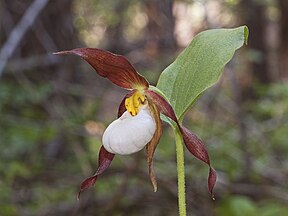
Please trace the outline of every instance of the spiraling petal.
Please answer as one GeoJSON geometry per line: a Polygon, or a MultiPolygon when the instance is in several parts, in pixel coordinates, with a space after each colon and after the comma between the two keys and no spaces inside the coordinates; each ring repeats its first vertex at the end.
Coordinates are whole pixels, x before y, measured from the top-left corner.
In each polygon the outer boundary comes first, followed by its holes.
{"type": "Polygon", "coordinates": [[[58,55],[67,54],[73,54],[77,55],[81,57],[89,63],[96,71],[99,75],[108,79],[112,82],[120,87],[127,89],[147,89],[149,85],[146,79],[137,72],[127,59],[123,56],[114,54],[110,52],[99,49],[93,48],[79,48],[67,51],[64,51],[53,53],[58,55]]]}
{"type": "Polygon", "coordinates": [[[162,134],[162,123],[160,118],[160,114],[155,104],[151,103],[148,99],[148,104],[156,122],[156,130],[151,141],[146,145],[146,153],[148,166],[148,170],[149,176],[155,192],[157,191],[157,183],[153,168],[153,159],[156,148],[159,142],[160,138],[162,134]]]}
{"type": "Polygon", "coordinates": [[[216,171],[211,167],[210,162],[209,156],[204,144],[198,137],[183,126],[180,125],[174,111],[172,107],[162,96],[155,92],[151,90],[146,90],[145,93],[150,100],[155,104],[160,112],[168,117],[174,121],[177,125],[179,129],[182,134],[183,140],[185,145],[189,151],[191,153],[198,159],[206,163],[209,167],[208,185],[208,189],[211,194],[213,199],[214,199],[213,194],[213,189],[215,185],[217,177],[216,175],[216,171]]]}
{"type": "Polygon", "coordinates": [[[203,142],[194,134],[186,128],[183,126],[181,126],[181,129],[184,142],[187,148],[195,157],[204,162],[209,166],[208,186],[208,189],[211,194],[213,199],[214,199],[213,194],[213,189],[215,185],[217,177],[216,175],[216,171],[211,167],[210,162],[209,156],[207,151],[205,147],[203,142]]]}
{"type": "Polygon", "coordinates": [[[151,90],[146,90],[145,93],[148,98],[155,104],[160,112],[168,117],[174,121],[179,127],[180,129],[180,126],[178,122],[177,118],[174,111],[172,107],[162,96],[155,92],[151,90]]]}
{"type": "Polygon", "coordinates": [[[96,182],[98,175],[102,174],[110,165],[115,155],[109,152],[102,146],[101,147],[99,152],[99,156],[98,163],[99,163],[98,168],[95,174],[92,176],[86,179],[81,183],[80,190],[77,195],[77,198],[79,201],[81,192],[94,185],[96,182]]]}
{"type": "Polygon", "coordinates": [[[144,148],[147,143],[151,141],[155,132],[156,128],[156,124],[154,119],[151,114],[148,106],[144,105],[136,116],[132,116],[128,111],[124,112],[122,116],[110,124],[105,131],[102,138],[102,143],[106,150],[114,154],[126,155],[134,153],[139,151],[144,148]]]}
{"type": "Polygon", "coordinates": [[[125,95],[125,96],[122,100],[120,104],[118,109],[118,113],[117,117],[120,118],[126,110],[125,103],[126,98],[128,98],[132,95],[133,95],[135,91],[131,90],[133,91],[131,91],[125,95]]]}

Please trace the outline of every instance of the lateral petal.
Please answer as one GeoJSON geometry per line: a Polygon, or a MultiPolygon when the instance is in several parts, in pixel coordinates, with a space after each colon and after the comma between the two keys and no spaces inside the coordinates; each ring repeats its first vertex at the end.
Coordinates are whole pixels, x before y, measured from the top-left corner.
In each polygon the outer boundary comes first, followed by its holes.
{"type": "Polygon", "coordinates": [[[125,96],[122,100],[119,106],[118,110],[118,114],[117,116],[118,118],[122,116],[122,114],[126,111],[125,102],[126,98],[128,98],[133,94],[134,94],[135,91],[133,90],[131,91],[125,95],[125,96]]]}
{"type": "Polygon", "coordinates": [[[160,112],[174,121],[179,127],[180,129],[180,126],[174,111],[172,107],[162,96],[155,92],[151,90],[145,90],[145,93],[150,100],[155,104],[160,112]]]}
{"type": "Polygon", "coordinates": [[[123,56],[114,54],[110,52],[99,49],[93,48],[79,48],[67,51],[62,51],[53,53],[57,55],[68,54],[73,54],[77,55],[81,57],[89,63],[96,71],[99,75],[108,79],[115,84],[120,87],[127,89],[147,89],[149,85],[146,79],[141,75],[137,72],[127,59],[123,56]]]}
{"type": "Polygon", "coordinates": [[[181,126],[181,130],[184,142],[186,147],[189,151],[192,154],[198,159],[202,161],[208,165],[209,166],[208,185],[208,189],[211,195],[212,195],[212,199],[214,199],[213,194],[213,189],[215,185],[217,177],[216,172],[211,166],[209,156],[204,144],[198,137],[186,128],[183,126],[181,126]]]}
{"type": "Polygon", "coordinates": [[[208,189],[211,195],[212,195],[212,199],[214,199],[213,194],[213,189],[215,185],[217,177],[216,172],[211,166],[209,156],[204,144],[198,137],[183,126],[179,124],[178,120],[172,107],[162,96],[155,92],[151,90],[146,90],[145,92],[148,98],[150,98],[157,107],[160,112],[168,117],[174,121],[177,125],[182,135],[185,145],[189,151],[191,153],[198,159],[202,161],[208,165],[209,167],[208,185],[208,189]]]}
{"type": "Polygon", "coordinates": [[[81,184],[80,189],[77,195],[77,198],[79,201],[81,192],[94,185],[96,182],[98,175],[102,174],[110,165],[115,155],[109,152],[102,146],[101,147],[99,152],[99,156],[98,163],[99,163],[98,168],[95,174],[92,176],[84,180],[81,184]]]}

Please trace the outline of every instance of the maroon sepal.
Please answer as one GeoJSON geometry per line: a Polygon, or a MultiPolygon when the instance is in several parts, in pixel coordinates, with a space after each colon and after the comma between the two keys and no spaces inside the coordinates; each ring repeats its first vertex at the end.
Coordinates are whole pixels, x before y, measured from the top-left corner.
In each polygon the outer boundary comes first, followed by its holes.
{"type": "Polygon", "coordinates": [[[162,96],[155,92],[150,90],[146,90],[145,92],[146,94],[153,102],[157,107],[160,112],[168,117],[174,121],[177,125],[182,134],[183,140],[185,144],[185,145],[189,151],[191,153],[198,159],[206,163],[209,167],[208,185],[208,189],[212,197],[213,200],[214,198],[213,193],[213,189],[215,185],[217,177],[216,172],[211,166],[209,156],[204,144],[198,137],[183,126],[180,125],[174,111],[172,107],[162,96]]]}
{"type": "Polygon", "coordinates": [[[141,88],[146,89],[149,87],[147,80],[137,72],[127,59],[123,56],[114,54],[110,52],[99,49],[93,48],[79,48],[67,51],[62,51],[53,53],[57,55],[64,54],[73,54],[77,55],[81,57],[89,63],[96,71],[99,75],[108,79],[112,82],[120,87],[127,89],[133,89],[141,87],[141,88]]]}
{"type": "Polygon", "coordinates": [[[153,165],[153,160],[155,151],[159,142],[160,138],[162,134],[162,122],[160,116],[160,112],[157,107],[152,101],[151,103],[149,97],[148,99],[148,103],[151,113],[152,114],[156,124],[156,130],[152,138],[148,144],[146,146],[146,155],[148,166],[148,170],[149,176],[155,192],[157,191],[157,185],[156,176],[154,172],[153,165]]]}
{"type": "Polygon", "coordinates": [[[98,168],[95,174],[92,176],[84,180],[81,184],[80,189],[77,195],[77,201],[78,199],[79,201],[81,192],[94,185],[96,182],[98,175],[102,174],[110,165],[115,155],[109,152],[102,146],[101,147],[99,152],[98,167],[98,168]]]}

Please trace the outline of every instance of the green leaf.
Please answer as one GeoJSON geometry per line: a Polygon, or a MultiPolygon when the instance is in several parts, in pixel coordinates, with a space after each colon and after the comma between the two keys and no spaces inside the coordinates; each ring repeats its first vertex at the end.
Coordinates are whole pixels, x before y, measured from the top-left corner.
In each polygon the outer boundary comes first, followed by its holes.
{"type": "Polygon", "coordinates": [[[185,113],[192,105],[195,102],[202,92],[216,83],[224,67],[231,59],[235,51],[245,43],[247,44],[248,34],[248,29],[245,25],[234,29],[221,29],[209,30],[202,32],[195,37],[187,48],[179,55],[175,61],[164,70],[160,76],[157,86],[165,95],[170,102],[175,111],[176,115],[181,122],[185,113]]]}

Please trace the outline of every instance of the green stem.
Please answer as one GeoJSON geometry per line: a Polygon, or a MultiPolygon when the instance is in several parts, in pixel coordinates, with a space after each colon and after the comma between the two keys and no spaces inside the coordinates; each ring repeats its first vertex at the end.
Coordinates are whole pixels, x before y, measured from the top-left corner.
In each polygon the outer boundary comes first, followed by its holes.
{"type": "Polygon", "coordinates": [[[180,131],[174,129],[175,136],[176,142],[176,147],[177,163],[178,183],[178,200],[179,212],[179,216],[186,216],[186,206],[185,187],[185,173],[184,160],[183,141],[180,131]]]}

